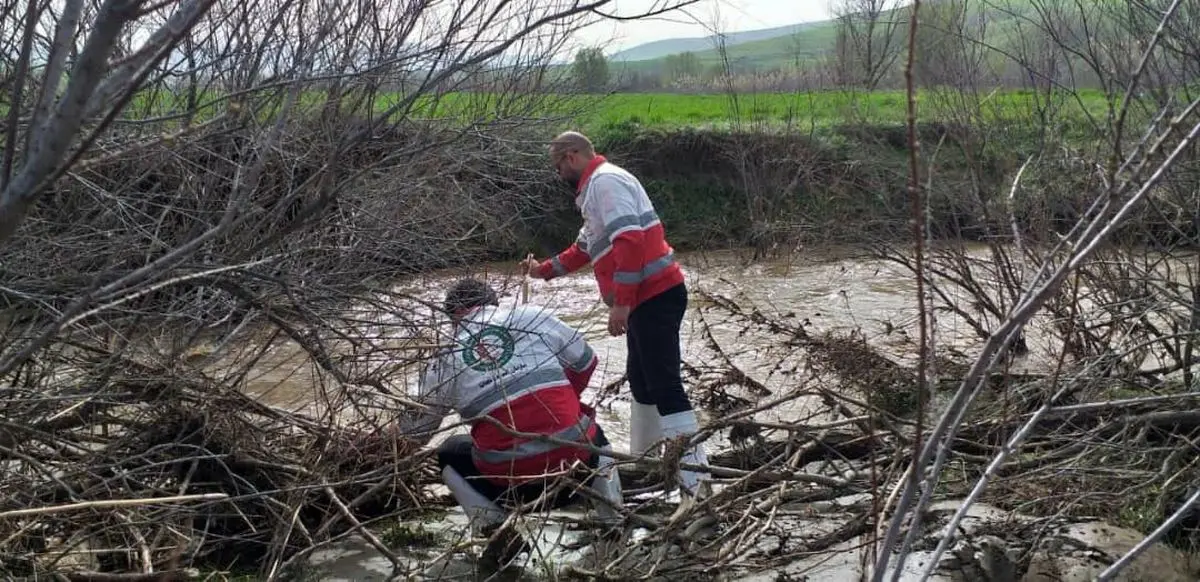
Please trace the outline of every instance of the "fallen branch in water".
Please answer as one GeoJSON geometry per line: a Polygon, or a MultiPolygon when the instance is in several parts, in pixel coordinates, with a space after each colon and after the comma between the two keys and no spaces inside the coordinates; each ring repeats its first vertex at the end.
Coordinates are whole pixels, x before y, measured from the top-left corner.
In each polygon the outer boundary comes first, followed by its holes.
{"type": "MultiPolygon", "coordinates": [[[[202,371],[137,364],[117,358],[130,377],[113,374],[111,378],[128,386],[120,394],[171,394],[169,401],[135,397],[95,412],[78,403],[96,395],[28,402],[47,419],[75,419],[72,428],[34,436],[56,446],[18,445],[19,457],[29,463],[19,504],[51,506],[51,496],[84,499],[115,482],[144,484],[117,498],[148,524],[162,523],[187,533],[202,525],[213,534],[183,557],[190,564],[253,555],[278,576],[324,545],[368,530],[378,548],[404,560],[373,527],[447,503],[430,495],[426,486],[440,482],[427,450],[415,451],[354,415],[339,424],[263,406],[216,387],[202,371]],[[62,445],[92,446],[91,427],[102,421],[114,431],[100,454],[87,458],[62,445]],[[173,497],[166,492],[208,499],[201,508],[171,508],[137,502],[173,497]],[[136,480],[114,481],[114,475],[132,476],[136,480]]],[[[656,572],[681,574],[701,563],[752,570],[857,541],[874,520],[870,503],[835,504],[845,521],[832,530],[801,537],[779,518],[848,496],[889,487],[908,458],[914,422],[876,407],[877,398],[855,397],[871,371],[864,365],[847,380],[836,375],[850,358],[870,345],[812,333],[812,340],[795,349],[832,351],[811,372],[821,388],[807,388],[808,380],[770,387],[770,397],[754,396],[753,383],[741,393],[726,369],[694,367],[693,391],[721,390],[748,403],[708,417],[697,440],[735,432],[744,437],[728,450],[712,450],[709,469],[723,488],[669,520],[653,515],[660,505],[631,493],[662,486],[664,471],[679,466],[669,455],[613,452],[629,495],[621,510],[631,524],[651,530],[644,547],[678,547],[688,565],[664,560],[656,572]],[[777,420],[759,418],[794,404],[799,412],[777,420]],[[757,541],[764,536],[778,536],[781,549],[768,551],[757,541]],[[699,524],[716,521],[716,534],[698,537],[699,524]]],[[[1035,423],[1022,451],[997,473],[995,504],[1008,507],[1034,502],[1027,493],[1103,478],[1103,486],[1087,484],[1096,493],[1131,486],[1136,476],[1176,463],[1200,417],[1168,408],[1195,396],[1185,395],[1066,405],[1052,408],[1052,421],[1035,423]],[[1115,462],[1098,460],[1126,442],[1150,442],[1139,456],[1125,455],[1122,477],[1105,473],[1115,462]]],[[[952,457],[966,476],[981,472],[1004,438],[1030,418],[1017,406],[979,409],[980,417],[954,440],[952,457]]],[[[138,527],[140,563],[162,564],[168,553],[155,528],[121,520],[122,528],[138,527]]],[[[996,375],[995,390],[1006,394],[1025,394],[1036,402],[1044,375],[996,375]]],[[[60,520],[55,527],[84,532],[93,548],[120,548],[120,543],[62,512],[27,518],[60,520]]],[[[769,326],[749,323],[756,342],[795,343],[794,322],[776,321],[769,326]]],[[[0,539],[27,542],[28,531],[0,527],[0,539]]],[[[351,416],[367,409],[330,398],[328,405],[351,416]]],[[[367,404],[393,410],[405,402],[381,395],[367,404]]],[[[519,432],[516,437],[599,449],[519,432]]],[[[87,515],[105,520],[111,508],[93,506],[87,515]]],[[[884,377],[903,377],[891,363],[882,366],[884,377]]],[[[1098,380],[1082,373],[1066,381],[1095,384],[1098,380]]],[[[1094,504],[1076,507],[1080,514],[1096,510],[1094,504]]],[[[755,310],[742,305],[736,319],[755,310]]],[[[966,485],[950,483],[947,495],[966,485]]],[[[882,362],[875,356],[858,362],[882,362]]]]}
{"type": "Polygon", "coordinates": [[[197,501],[215,501],[228,499],[228,495],[221,493],[212,493],[210,494],[184,495],[168,497],[133,499],[117,499],[82,502],[64,505],[23,509],[0,512],[0,519],[9,519],[24,517],[94,509],[110,509],[124,507],[133,507],[172,503],[179,503],[197,501]]]}

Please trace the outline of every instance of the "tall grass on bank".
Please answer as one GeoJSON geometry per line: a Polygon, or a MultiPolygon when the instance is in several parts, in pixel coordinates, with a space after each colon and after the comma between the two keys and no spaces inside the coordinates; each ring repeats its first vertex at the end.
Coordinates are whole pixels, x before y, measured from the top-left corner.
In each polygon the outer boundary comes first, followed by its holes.
{"type": "MultiPolygon", "coordinates": [[[[834,90],[784,93],[774,92],[738,94],[736,108],[730,94],[616,93],[606,95],[574,94],[455,92],[420,96],[412,107],[412,118],[451,121],[464,126],[510,118],[515,110],[590,131],[629,123],[666,128],[697,127],[724,127],[735,121],[759,123],[761,130],[798,124],[823,128],[848,123],[899,125],[906,119],[904,93],[897,91],[864,92],[834,90]]],[[[1059,118],[1065,126],[1086,124],[1089,118],[1103,118],[1110,105],[1116,105],[1100,90],[1081,90],[1051,94],[1050,98],[1061,103],[1059,118]]],[[[980,105],[992,122],[1026,118],[1047,95],[1024,90],[998,90],[985,96],[980,105]]],[[[186,96],[164,91],[139,93],[124,116],[128,120],[167,116],[190,109],[186,96]]],[[[194,98],[200,103],[187,118],[193,124],[226,111],[232,103],[239,103],[239,98],[210,91],[194,98]]],[[[380,92],[356,97],[357,114],[365,118],[387,110],[408,96],[400,92],[380,92]]],[[[918,92],[918,122],[944,122],[949,115],[940,108],[937,89],[918,92]]],[[[305,110],[317,110],[326,96],[322,91],[308,91],[300,98],[305,110]]],[[[272,119],[276,105],[255,108],[261,118],[272,119]]]]}

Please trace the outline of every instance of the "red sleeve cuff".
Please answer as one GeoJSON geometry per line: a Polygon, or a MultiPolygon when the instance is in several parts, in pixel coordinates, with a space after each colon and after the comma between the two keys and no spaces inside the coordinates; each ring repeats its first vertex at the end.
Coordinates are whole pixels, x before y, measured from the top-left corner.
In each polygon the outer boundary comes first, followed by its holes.
{"type": "Polygon", "coordinates": [[[575,371],[568,368],[564,369],[565,375],[574,388],[577,394],[581,394],[586,388],[594,371],[598,364],[598,357],[593,356],[587,367],[581,371],[575,371]]]}

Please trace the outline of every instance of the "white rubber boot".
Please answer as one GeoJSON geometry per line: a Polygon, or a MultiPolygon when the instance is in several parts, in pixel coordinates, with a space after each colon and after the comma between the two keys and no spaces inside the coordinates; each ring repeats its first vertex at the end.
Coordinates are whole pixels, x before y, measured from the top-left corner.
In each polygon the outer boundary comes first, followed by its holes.
{"type": "Polygon", "coordinates": [[[656,406],[651,404],[642,404],[635,401],[631,404],[630,439],[630,455],[642,455],[648,451],[662,439],[662,433],[660,423],[660,417],[656,406]]]}
{"type": "MultiPolygon", "coordinates": [[[[698,514],[694,513],[694,506],[712,494],[709,472],[704,470],[686,469],[681,466],[678,472],[679,490],[679,504],[667,522],[673,524],[682,524],[683,520],[691,521],[684,529],[683,536],[694,541],[704,536],[701,534],[719,522],[711,508],[706,508],[698,514]]],[[[688,438],[700,431],[694,411],[690,410],[662,417],[662,431],[665,439],[688,438]]],[[[708,464],[703,443],[696,443],[685,449],[680,459],[680,465],[694,465],[707,468],[708,464]]]]}
{"type": "MultiPolygon", "coordinates": [[[[591,489],[609,503],[597,502],[593,504],[595,508],[600,521],[607,523],[618,523],[622,517],[615,507],[623,507],[623,498],[618,468],[615,464],[615,459],[605,455],[600,455],[596,476],[592,480],[590,485],[591,489]]],[[[611,446],[605,446],[602,450],[611,451],[611,446]]]]}
{"type": "MultiPolygon", "coordinates": [[[[673,439],[683,437],[689,437],[697,433],[699,429],[697,420],[693,409],[661,417],[661,430],[663,439],[673,439]]],[[[679,481],[684,493],[694,498],[699,494],[701,484],[709,479],[709,472],[680,468],[679,473],[679,481]]],[[[686,449],[681,458],[681,464],[686,464],[704,466],[708,465],[705,448],[701,442],[686,449]]]]}
{"type": "Polygon", "coordinates": [[[478,537],[487,526],[501,524],[507,515],[500,507],[472,487],[457,471],[450,467],[444,467],[442,471],[443,480],[467,516],[474,532],[478,537]]]}

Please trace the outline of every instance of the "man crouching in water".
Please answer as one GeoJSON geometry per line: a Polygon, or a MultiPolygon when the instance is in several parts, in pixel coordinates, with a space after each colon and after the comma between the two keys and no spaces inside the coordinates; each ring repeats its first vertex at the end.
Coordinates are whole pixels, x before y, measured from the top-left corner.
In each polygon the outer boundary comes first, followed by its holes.
{"type": "MultiPolygon", "coordinates": [[[[599,360],[582,335],[542,308],[529,306],[501,310],[495,290],[477,279],[459,280],[446,295],[444,307],[454,326],[453,347],[432,362],[421,379],[419,401],[429,409],[400,420],[400,432],[424,445],[449,411],[457,412],[471,427],[470,435],[449,436],[436,451],[442,478],[471,521],[474,530],[490,539],[479,562],[481,569],[501,570],[529,546],[512,527],[501,528],[509,514],[504,505],[531,503],[555,484],[555,477],[571,474],[611,504],[595,503],[599,519],[613,524],[621,518],[613,508],[623,504],[618,473],[611,457],[594,453],[595,449],[612,450],[591,409],[579,400],[599,360]],[[584,448],[563,443],[582,443],[584,448]],[[551,437],[551,442],[536,437],[551,437]]],[[[576,494],[567,484],[548,500],[549,508],[559,508],[573,501],[576,494]]]]}

